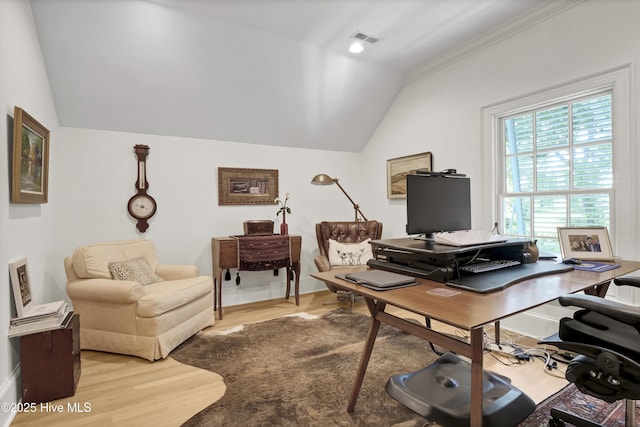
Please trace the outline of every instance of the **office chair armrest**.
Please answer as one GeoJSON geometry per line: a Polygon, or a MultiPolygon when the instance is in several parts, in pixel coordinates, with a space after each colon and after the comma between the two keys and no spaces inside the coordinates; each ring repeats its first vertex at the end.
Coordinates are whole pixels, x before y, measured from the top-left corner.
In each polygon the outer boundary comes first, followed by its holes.
{"type": "Polygon", "coordinates": [[[619,286],[629,286],[640,287],[640,276],[638,271],[618,277],[614,279],[614,283],[619,286]]]}
{"type": "Polygon", "coordinates": [[[632,325],[637,328],[640,326],[640,309],[630,305],[609,300],[600,297],[589,295],[567,295],[559,298],[560,304],[564,306],[574,306],[579,307],[596,312],[621,322],[632,325]]]}

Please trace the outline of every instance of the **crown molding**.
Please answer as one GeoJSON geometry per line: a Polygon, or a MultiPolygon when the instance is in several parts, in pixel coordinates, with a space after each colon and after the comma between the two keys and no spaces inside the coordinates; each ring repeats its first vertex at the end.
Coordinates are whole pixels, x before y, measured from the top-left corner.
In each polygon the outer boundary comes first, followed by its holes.
{"type": "Polygon", "coordinates": [[[544,0],[540,5],[526,11],[499,28],[489,31],[470,42],[451,50],[445,54],[438,57],[424,65],[408,73],[405,77],[404,85],[407,86],[425,77],[493,45],[497,43],[549,19],[585,1],[586,0],[544,0]]]}

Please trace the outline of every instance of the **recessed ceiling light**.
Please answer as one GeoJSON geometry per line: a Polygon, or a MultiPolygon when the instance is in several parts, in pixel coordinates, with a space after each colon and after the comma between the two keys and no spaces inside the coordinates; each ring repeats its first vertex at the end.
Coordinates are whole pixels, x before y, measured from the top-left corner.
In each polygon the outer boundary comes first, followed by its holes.
{"type": "Polygon", "coordinates": [[[364,49],[363,45],[359,42],[353,42],[349,47],[349,52],[357,54],[357,53],[361,53],[364,49]]]}

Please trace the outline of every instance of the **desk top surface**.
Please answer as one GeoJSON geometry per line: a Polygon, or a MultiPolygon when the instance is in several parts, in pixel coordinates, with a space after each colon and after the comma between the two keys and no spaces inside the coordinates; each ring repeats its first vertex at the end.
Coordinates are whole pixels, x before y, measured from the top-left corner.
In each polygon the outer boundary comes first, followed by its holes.
{"type": "Polygon", "coordinates": [[[621,267],[601,273],[577,270],[533,278],[513,285],[503,290],[487,294],[483,294],[449,287],[442,283],[418,278],[419,285],[386,291],[375,291],[335,277],[336,272],[312,273],[312,277],[329,283],[341,289],[355,292],[380,302],[384,302],[465,330],[471,329],[495,322],[554,300],[563,295],[579,292],[596,285],[607,283],[616,277],[640,269],[640,262],[616,260],[621,267]],[[454,295],[442,296],[436,293],[443,290],[454,295]]]}

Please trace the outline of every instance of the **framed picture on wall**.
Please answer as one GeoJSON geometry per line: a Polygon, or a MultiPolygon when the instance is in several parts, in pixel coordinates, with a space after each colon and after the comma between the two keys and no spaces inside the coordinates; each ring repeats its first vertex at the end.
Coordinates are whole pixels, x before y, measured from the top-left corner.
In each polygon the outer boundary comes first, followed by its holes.
{"type": "Polygon", "coordinates": [[[40,204],[47,203],[48,199],[49,140],[49,130],[20,108],[16,106],[14,110],[14,122],[11,170],[12,183],[11,188],[11,203],[29,203],[40,204]]]}
{"type": "Polygon", "coordinates": [[[558,227],[558,235],[563,259],[566,258],[577,258],[583,260],[590,260],[613,261],[614,257],[609,237],[608,231],[606,227],[558,227]]]}
{"type": "Polygon", "coordinates": [[[433,165],[433,157],[431,152],[421,153],[387,160],[387,196],[389,199],[400,198],[406,198],[407,191],[406,184],[406,178],[407,174],[415,173],[418,170],[432,171],[433,165]]]}
{"type": "Polygon", "coordinates": [[[220,167],[218,170],[218,191],[219,205],[241,205],[264,204],[276,204],[275,199],[278,198],[278,170],[272,169],[254,169],[232,168],[224,168],[220,167]]]}

